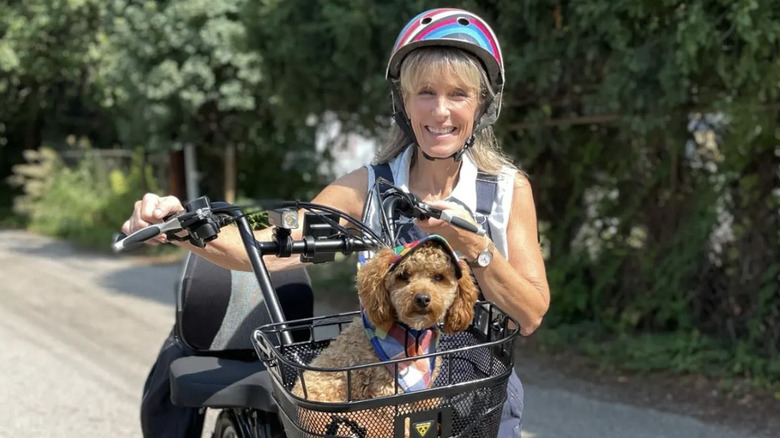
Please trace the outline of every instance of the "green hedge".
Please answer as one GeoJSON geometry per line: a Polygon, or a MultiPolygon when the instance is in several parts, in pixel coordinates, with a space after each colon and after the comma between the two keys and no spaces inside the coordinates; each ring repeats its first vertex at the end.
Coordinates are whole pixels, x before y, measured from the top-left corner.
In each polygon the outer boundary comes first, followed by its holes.
{"type": "Polygon", "coordinates": [[[11,182],[22,188],[23,194],[14,201],[14,212],[24,218],[29,229],[48,235],[69,239],[78,244],[97,249],[108,250],[113,236],[132,212],[133,203],[146,192],[158,190],[148,168],[144,166],[141,151],[136,152],[127,169],[110,168],[88,148],[83,149],[83,157],[73,166],[68,167],[53,149],[45,147],[26,151],[25,156],[27,163],[15,166],[11,182]]]}

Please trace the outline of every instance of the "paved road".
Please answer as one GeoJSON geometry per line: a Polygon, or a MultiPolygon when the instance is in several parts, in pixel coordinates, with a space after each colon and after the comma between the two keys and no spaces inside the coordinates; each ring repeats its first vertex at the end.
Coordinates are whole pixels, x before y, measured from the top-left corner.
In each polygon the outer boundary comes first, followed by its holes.
{"type": "MultiPolygon", "coordinates": [[[[0,410],[0,437],[139,437],[138,406],[145,375],[173,321],[173,290],[179,266],[151,266],[130,258],[91,255],[64,243],[19,231],[0,230],[0,410]]],[[[532,377],[526,377],[525,438],[600,438],[605,437],[666,438],[759,438],[753,435],[706,425],[690,418],[612,403],[601,402],[545,384],[537,386],[532,377]]]]}

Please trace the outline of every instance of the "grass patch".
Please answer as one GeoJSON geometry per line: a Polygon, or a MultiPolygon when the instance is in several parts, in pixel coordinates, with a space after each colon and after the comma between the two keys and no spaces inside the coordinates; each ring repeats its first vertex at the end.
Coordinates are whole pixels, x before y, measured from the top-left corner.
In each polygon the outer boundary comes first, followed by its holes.
{"type": "Polygon", "coordinates": [[[715,379],[747,379],[753,386],[765,389],[780,386],[780,361],[762,356],[752,351],[744,344],[731,345],[704,335],[697,331],[632,334],[624,333],[616,334],[610,333],[595,323],[582,323],[551,328],[545,328],[537,332],[538,344],[542,352],[553,353],[566,352],[583,356],[598,364],[599,371],[617,370],[638,373],[670,372],[681,375],[693,374],[715,379]]]}

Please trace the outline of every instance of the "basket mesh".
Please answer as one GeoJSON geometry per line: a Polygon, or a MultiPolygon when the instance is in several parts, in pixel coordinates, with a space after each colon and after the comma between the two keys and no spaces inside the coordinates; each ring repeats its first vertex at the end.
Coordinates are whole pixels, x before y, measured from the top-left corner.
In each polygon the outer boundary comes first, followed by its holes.
{"type": "MultiPolygon", "coordinates": [[[[438,375],[430,389],[369,400],[358,400],[333,403],[311,402],[293,395],[291,390],[304,371],[313,369],[307,366],[356,315],[350,314],[310,320],[310,333],[312,341],[280,347],[276,341],[281,325],[271,325],[260,328],[255,338],[256,343],[264,345],[257,350],[267,362],[273,379],[275,397],[279,405],[289,438],[332,437],[390,438],[403,436],[493,438],[497,435],[503,403],[506,397],[506,385],[512,366],[512,343],[517,334],[517,328],[508,328],[508,318],[490,303],[479,303],[471,328],[453,335],[442,334],[440,341],[440,365],[438,375]],[[414,434],[415,418],[436,418],[443,429],[414,434]],[[331,332],[333,336],[322,336],[322,330],[331,332]]],[[[329,372],[342,374],[355,372],[354,367],[345,367],[329,372]]],[[[381,362],[372,366],[386,367],[381,362]]]]}

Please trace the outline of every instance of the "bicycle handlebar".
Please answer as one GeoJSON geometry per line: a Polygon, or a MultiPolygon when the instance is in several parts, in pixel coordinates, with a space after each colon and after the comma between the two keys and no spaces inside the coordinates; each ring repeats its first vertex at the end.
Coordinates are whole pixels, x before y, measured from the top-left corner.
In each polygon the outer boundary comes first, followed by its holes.
{"type": "MultiPolygon", "coordinates": [[[[316,204],[291,202],[275,204],[277,213],[285,207],[303,208],[312,211],[318,211],[328,225],[338,233],[318,238],[308,234],[299,240],[293,240],[290,230],[285,223],[274,223],[275,219],[271,221],[276,227],[273,240],[257,242],[245,213],[238,207],[223,203],[215,203],[214,207],[205,196],[188,203],[185,210],[165,219],[163,223],[151,225],[126,236],[120,233],[116,235],[112,248],[116,253],[138,247],[146,241],[164,233],[171,240],[187,240],[199,247],[216,238],[221,228],[229,224],[236,223],[248,258],[257,279],[271,318],[275,323],[283,323],[285,319],[265,264],[262,259],[262,255],[274,255],[278,257],[287,257],[299,253],[303,259],[311,261],[319,254],[351,253],[395,244],[393,241],[386,242],[365,224],[337,210],[316,204]],[[321,212],[334,214],[358,227],[362,234],[355,236],[336,221],[321,212]],[[181,231],[188,231],[188,236],[183,238],[175,234],[181,231]]],[[[484,236],[484,230],[456,216],[452,216],[449,212],[429,205],[421,201],[419,197],[388,184],[392,188],[383,201],[383,207],[389,208],[391,215],[395,210],[408,217],[434,217],[484,236]]],[[[283,331],[281,341],[288,345],[293,342],[288,331],[283,331]]],[[[294,211],[294,221],[297,227],[297,211],[294,211]]],[[[389,238],[394,239],[392,231],[389,238]]],[[[272,216],[281,218],[281,214],[272,216]]]]}
{"type": "MultiPolygon", "coordinates": [[[[163,233],[171,240],[187,240],[199,247],[204,247],[207,242],[216,238],[221,228],[233,222],[244,215],[239,208],[226,203],[217,203],[218,207],[212,207],[207,197],[201,197],[188,204],[186,209],[169,217],[162,224],[154,224],[136,231],[128,236],[121,233],[116,233],[112,247],[115,252],[119,252],[137,248],[147,241],[163,233]],[[188,236],[184,238],[178,237],[176,233],[184,230],[188,231],[188,236]],[[220,216],[214,212],[229,213],[228,217],[220,216]]],[[[384,194],[383,206],[386,216],[392,217],[395,211],[408,218],[436,218],[473,233],[484,236],[486,230],[454,214],[449,210],[444,210],[425,203],[415,194],[404,191],[381,178],[380,183],[391,187],[384,194]]],[[[314,239],[309,236],[302,240],[292,243],[286,242],[282,246],[280,238],[273,242],[263,242],[264,255],[274,253],[280,257],[299,254],[309,257],[319,252],[330,253],[341,252],[346,254],[367,249],[370,245],[365,245],[365,239],[351,238],[329,239],[327,242],[321,239],[314,239]]],[[[276,202],[277,206],[297,206],[298,202],[276,202]]],[[[382,244],[373,239],[371,243],[382,244]]],[[[392,246],[394,242],[383,242],[392,246]]],[[[311,207],[315,204],[305,204],[311,207]]]]}
{"type": "MultiPolygon", "coordinates": [[[[398,212],[402,216],[413,218],[434,218],[442,220],[454,226],[476,234],[483,237],[486,233],[484,229],[458,216],[453,215],[451,210],[444,210],[426,203],[418,196],[410,192],[406,192],[395,186],[383,178],[378,178],[377,184],[388,186],[389,188],[381,194],[385,197],[382,201],[384,215],[388,218],[393,217],[393,212],[398,212]]],[[[393,234],[393,230],[388,230],[389,234],[393,234]]]]}

